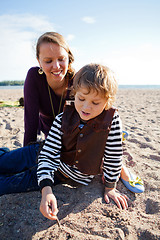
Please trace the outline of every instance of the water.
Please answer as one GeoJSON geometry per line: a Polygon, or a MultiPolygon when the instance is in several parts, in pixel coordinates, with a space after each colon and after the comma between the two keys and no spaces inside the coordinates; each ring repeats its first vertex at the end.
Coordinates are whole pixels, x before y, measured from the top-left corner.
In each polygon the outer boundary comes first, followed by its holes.
{"type": "Polygon", "coordinates": [[[160,89],[160,85],[119,85],[119,89],[160,89]]]}
{"type": "MultiPolygon", "coordinates": [[[[119,85],[118,88],[121,89],[160,89],[160,85],[119,85]]],[[[24,86],[23,85],[21,86],[0,86],[0,89],[23,89],[24,86]]]]}
{"type": "Polygon", "coordinates": [[[0,86],[0,89],[23,89],[24,86],[22,85],[20,86],[0,86]]]}

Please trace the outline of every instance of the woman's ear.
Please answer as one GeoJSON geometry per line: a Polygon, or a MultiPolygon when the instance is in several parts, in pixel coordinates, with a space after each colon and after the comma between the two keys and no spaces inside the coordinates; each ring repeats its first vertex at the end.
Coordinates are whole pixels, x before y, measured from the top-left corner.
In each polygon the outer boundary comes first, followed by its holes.
{"type": "Polygon", "coordinates": [[[39,64],[40,68],[41,66],[40,61],[37,57],[37,60],[39,64]]]}

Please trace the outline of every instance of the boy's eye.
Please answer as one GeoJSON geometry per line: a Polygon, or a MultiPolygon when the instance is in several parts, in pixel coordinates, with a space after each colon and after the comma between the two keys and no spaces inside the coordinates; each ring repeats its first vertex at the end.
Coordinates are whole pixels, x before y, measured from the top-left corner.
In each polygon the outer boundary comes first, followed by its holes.
{"type": "Polygon", "coordinates": [[[91,102],[95,105],[99,105],[99,103],[95,102],[91,102]]]}
{"type": "Polygon", "coordinates": [[[80,102],[81,101],[84,101],[85,99],[79,97],[80,102]]]}

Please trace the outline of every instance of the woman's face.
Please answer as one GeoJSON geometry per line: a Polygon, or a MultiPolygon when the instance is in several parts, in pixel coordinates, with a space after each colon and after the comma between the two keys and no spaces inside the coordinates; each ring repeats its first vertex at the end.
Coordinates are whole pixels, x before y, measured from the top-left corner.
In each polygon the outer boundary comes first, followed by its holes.
{"type": "Polygon", "coordinates": [[[43,70],[46,75],[47,81],[51,88],[55,89],[60,87],[64,85],[65,76],[67,72],[68,69],[69,59],[67,51],[62,47],[57,44],[51,43],[42,43],[40,46],[40,50],[39,57],[38,61],[43,70]]]}

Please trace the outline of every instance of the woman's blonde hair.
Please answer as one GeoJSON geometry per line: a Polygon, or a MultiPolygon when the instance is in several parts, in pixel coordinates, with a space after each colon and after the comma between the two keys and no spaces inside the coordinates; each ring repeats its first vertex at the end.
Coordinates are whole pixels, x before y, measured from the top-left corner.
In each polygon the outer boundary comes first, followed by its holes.
{"type": "Polygon", "coordinates": [[[106,66],[104,66],[100,64],[88,64],[81,68],[75,75],[73,81],[73,86],[72,93],[74,96],[80,87],[84,87],[88,89],[88,94],[91,90],[95,90],[98,93],[102,94],[103,97],[106,98],[107,102],[106,110],[112,107],[113,103],[114,103],[118,87],[117,81],[116,81],[114,73],[106,66]]]}
{"type": "Polygon", "coordinates": [[[69,59],[68,70],[66,75],[66,79],[67,77],[70,81],[73,77],[75,73],[74,69],[72,68],[72,64],[74,61],[74,57],[69,47],[69,46],[62,35],[56,32],[47,32],[45,33],[39,37],[39,38],[36,45],[36,55],[37,59],[39,59],[40,49],[41,44],[44,43],[53,43],[57,44],[65,49],[68,54],[69,59]]]}

